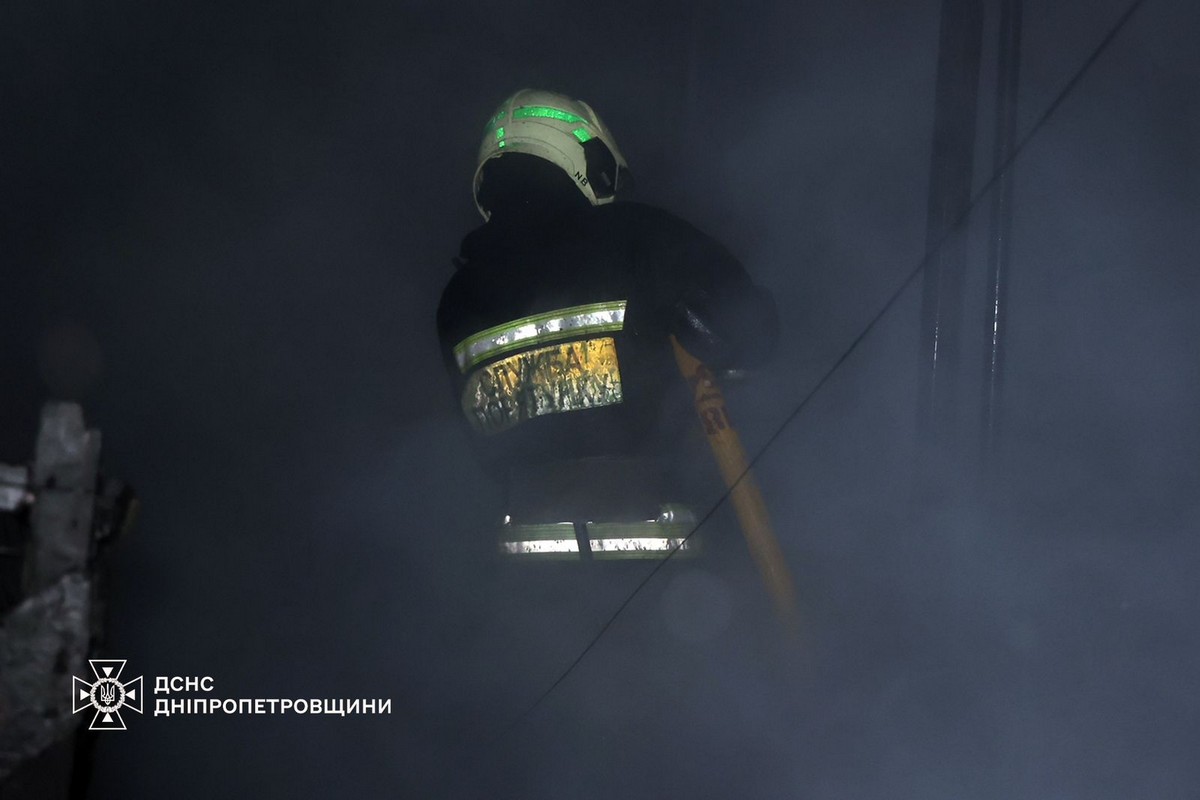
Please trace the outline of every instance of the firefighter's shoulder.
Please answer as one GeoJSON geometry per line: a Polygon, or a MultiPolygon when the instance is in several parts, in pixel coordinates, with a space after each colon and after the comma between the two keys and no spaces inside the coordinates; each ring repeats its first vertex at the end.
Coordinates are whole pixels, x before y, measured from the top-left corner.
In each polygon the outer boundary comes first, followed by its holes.
{"type": "Polygon", "coordinates": [[[724,247],[710,236],[682,217],[659,206],[630,201],[625,201],[595,208],[594,214],[610,219],[613,225],[624,228],[630,235],[647,245],[657,244],[672,250],[683,248],[693,251],[697,248],[724,252],[724,247]]]}
{"type": "Polygon", "coordinates": [[[629,226],[647,232],[673,232],[683,234],[690,232],[699,233],[694,227],[676,215],[659,206],[633,201],[623,201],[593,208],[591,212],[594,216],[608,221],[612,224],[629,226]]]}

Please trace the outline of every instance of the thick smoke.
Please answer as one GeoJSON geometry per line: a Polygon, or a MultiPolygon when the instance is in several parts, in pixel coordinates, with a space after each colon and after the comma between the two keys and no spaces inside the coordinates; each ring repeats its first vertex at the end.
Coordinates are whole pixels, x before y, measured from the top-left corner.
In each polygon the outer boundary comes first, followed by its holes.
{"type": "MultiPolygon", "coordinates": [[[[641,199],[664,204],[725,242],[780,302],[784,341],[772,368],[727,392],[749,449],[756,453],[923,256],[939,5],[860,2],[480,5],[449,11],[440,4],[9,6],[4,12],[6,263],[0,459],[23,459],[43,396],[79,396],[104,436],[108,469],[136,484],[145,507],[138,530],[117,552],[109,652],[146,675],[211,675],[227,697],[392,697],[393,715],[380,718],[144,717],[98,746],[94,797],[323,796],[506,797],[1107,798],[1192,796],[1200,744],[1196,567],[1200,436],[1196,254],[1200,193],[1197,10],[1181,0],[1148,0],[1017,162],[1004,446],[985,471],[974,443],[982,362],[987,197],[969,222],[959,447],[930,461],[914,444],[919,287],[914,285],[760,460],[757,471],[802,594],[809,629],[801,654],[785,647],[731,512],[723,506],[703,529],[704,557],[667,563],[567,678],[528,715],[523,713],[585,648],[650,567],[516,569],[491,559],[490,511],[499,498],[474,463],[439,362],[432,315],[460,236],[478,222],[468,192],[478,134],[489,110],[513,88],[536,84],[580,95],[602,112],[636,171],[641,199]]],[[[1023,135],[1124,9],[1121,2],[1026,4],[1019,133],[1023,135]]],[[[987,2],[979,152],[989,153],[996,4],[987,2]]]]}

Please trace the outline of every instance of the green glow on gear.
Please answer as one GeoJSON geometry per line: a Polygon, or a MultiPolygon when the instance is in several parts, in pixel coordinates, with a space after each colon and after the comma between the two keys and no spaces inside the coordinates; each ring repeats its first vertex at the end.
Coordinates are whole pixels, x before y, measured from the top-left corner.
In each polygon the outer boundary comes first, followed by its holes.
{"type": "Polygon", "coordinates": [[[505,135],[505,131],[504,127],[501,127],[496,130],[496,136],[497,140],[502,140],[505,135]]]}
{"type": "Polygon", "coordinates": [[[550,107],[536,106],[517,108],[513,113],[513,119],[537,117],[553,119],[570,123],[590,124],[586,119],[571,113],[550,107]]]}
{"type": "Polygon", "coordinates": [[[601,117],[585,102],[551,91],[523,88],[511,95],[491,112],[477,154],[473,188],[475,205],[485,220],[492,215],[480,203],[484,166],[490,159],[518,150],[522,153],[548,162],[563,171],[591,205],[602,205],[615,201],[617,187],[623,183],[627,164],[601,117]],[[616,171],[594,187],[582,177],[588,174],[589,155],[597,155],[600,150],[592,150],[598,141],[611,153],[616,163],[616,171]]]}
{"type": "Polygon", "coordinates": [[[504,109],[495,115],[488,123],[485,130],[490,130],[496,127],[507,115],[507,109],[504,109]]]}

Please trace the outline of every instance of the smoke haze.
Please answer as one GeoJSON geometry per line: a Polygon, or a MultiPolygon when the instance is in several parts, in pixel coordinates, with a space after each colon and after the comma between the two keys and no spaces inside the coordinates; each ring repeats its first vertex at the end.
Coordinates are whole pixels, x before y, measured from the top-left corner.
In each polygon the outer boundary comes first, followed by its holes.
{"type": "MultiPolygon", "coordinates": [[[[479,222],[469,193],[479,132],[493,106],[514,89],[533,84],[583,97],[606,118],[638,178],[639,199],[668,207],[725,243],[779,302],[783,342],[770,370],[727,392],[748,449],[756,453],[923,257],[940,2],[556,4],[327,3],[15,3],[0,11],[4,235],[0,327],[0,461],[25,460],[44,398],[77,397],[103,435],[106,470],[135,484],[143,507],[136,532],[116,549],[108,656],[128,659],[136,675],[212,675],[220,697],[392,697],[390,717],[143,717],[98,744],[92,797],[947,798],[1194,798],[1200,781],[1200,583],[1200,314],[1199,8],[1183,0],[1148,0],[1016,161],[1004,445],[986,473],[974,447],[982,382],[988,197],[968,224],[958,450],[926,464],[915,444],[920,288],[914,283],[756,465],[810,622],[803,657],[785,648],[731,511],[722,506],[703,530],[705,557],[672,560],[641,590],[573,673],[528,716],[521,715],[582,651],[651,567],[521,569],[495,562],[488,527],[498,496],[475,465],[443,373],[432,317],[461,236],[479,222]]],[[[1117,0],[1026,0],[1017,136],[1025,134],[1127,6],[1117,0]]],[[[975,188],[989,177],[997,5],[987,1],[975,188]]]]}

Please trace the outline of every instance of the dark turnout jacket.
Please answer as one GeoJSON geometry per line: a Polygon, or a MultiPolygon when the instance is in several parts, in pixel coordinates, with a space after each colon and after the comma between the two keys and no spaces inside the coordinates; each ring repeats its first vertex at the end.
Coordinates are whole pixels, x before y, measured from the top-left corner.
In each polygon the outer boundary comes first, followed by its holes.
{"type": "Polygon", "coordinates": [[[756,367],[768,357],[777,336],[775,307],[768,294],[754,285],[740,264],[725,248],[690,225],[659,209],[636,203],[622,202],[566,211],[552,219],[506,223],[493,219],[465,237],[456,272],[443,292],[437,315],[438,331],[454,394],[486,470],[508,485],[508,513],[526,523],[612,519],[645,519],[663,503],[686,503],[694,493],[677,469],[682,440],[697,428],[688,390],[676,367],[669,335],[675,334],[688,350],[715,369],[756,367]]]}

